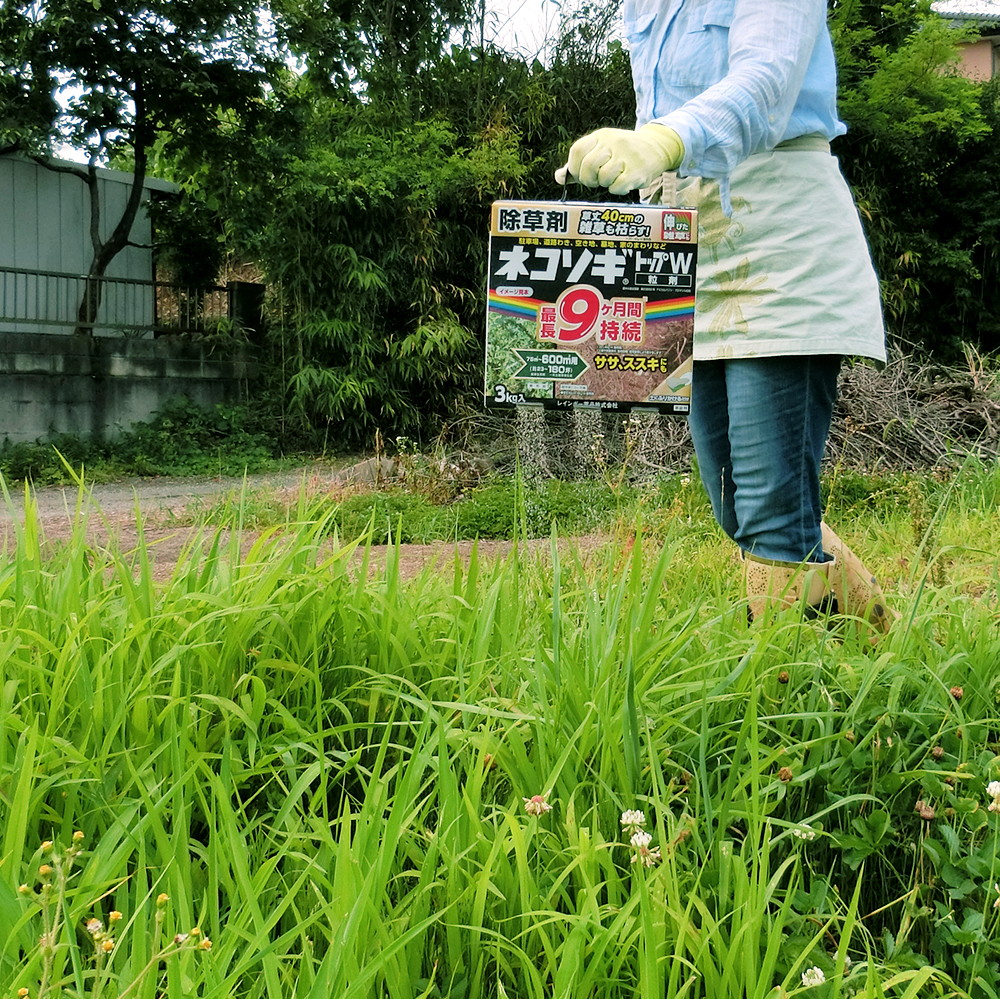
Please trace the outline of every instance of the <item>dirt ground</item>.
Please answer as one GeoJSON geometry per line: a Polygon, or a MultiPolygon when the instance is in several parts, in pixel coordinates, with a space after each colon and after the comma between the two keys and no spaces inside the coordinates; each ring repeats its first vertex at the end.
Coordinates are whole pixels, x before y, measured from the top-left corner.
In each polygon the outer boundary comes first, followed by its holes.
{"type": "MultiPolygon", "coordinates": [[[[97,548],[111,547],[127,555],[135,551],[138,544],[137,514],[141,515],[142,533],[156,580],[168,580],[184,550],[202,529],[176,523],[178,519],[189,514],[193,506],[204,505],[240,491],[272,490],[293,497],[305,486],[310,492],[335,491],[351,484],[374,485],[392,469],[369,460],[348,467],[312,466],[279,473],[234,478],[220,477],[162,477],[91,486],[82,497],[76,487],[41,487],[31,492],[30,501],[37,513],[36,520],[46,547],[53,551],[72,536],[75,524],[85,521],[88,541],[97,548]]],[[[430,564],[446,566],[457,553],[465,559],[475,543],[480,559],[500,558],[510,552],[511,542],[484,539],[476,543],[470,541],[400,545],[399,557],[400,575],[409,579],[430,564]]],[[[0,500],[0,558],[17,544],[17,525],[24,522],[25,494],[20,488],[5,503],[0,500]]],[[[376,573],[388,550],[386,546],[371,546],[370,567],[376,573]]],[[[605,540],[597,535],[572,541],[577,550],[592,550],[605,540]]],[[[244,531],[241,548],[247,552],[260,536],[258,532],[244,531]]],[[[548,538],[527,543],[531,548],[548,549],[548,538]]]]}

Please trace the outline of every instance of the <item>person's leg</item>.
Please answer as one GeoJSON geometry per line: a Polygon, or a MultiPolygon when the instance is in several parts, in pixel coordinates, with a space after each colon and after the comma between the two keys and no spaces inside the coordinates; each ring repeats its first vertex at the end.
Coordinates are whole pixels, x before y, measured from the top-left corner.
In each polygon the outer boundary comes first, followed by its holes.
{"type": "Polygon", "coordinates": [[[830,426],[841,357],[825,355],[695,362],[693,368],[692,405],[689,423],[702,479],[718,524],[744,549],[768,559],[798,563],[821,552],[819,468],[830,426]]]}
{"type": "Polygon", "coordinates": [[[836,564],[828,575],[832,592],[841,613],[868,621],[878,633],[886,632],[899,615],[888,607],[881,587],[877,579],[852,550],[827,524],[823,522],[822,527],[824,550],[835,558],[836,564]]]}
{"type": "Polygon", "coordinates": [[[691,406],[689,426],[698,462],[699,475],[709,497],[714,517],[728,535],[735,540],[737,528],[733,498],[732,466],[729,436],[729,413],[726,377],[726,361],[695,361],[693,365],[691,406]]]}
{"type": "Polygon", "coordinates": [[[838,355],[822,355],[730,360],[725,362],[733,502],[736,526],[733,536],[744,552],[763,559],[791,563],[825,561],[821,531],[820,466],[827,441],[837,389],[837,380],[842,358],[838,355]]]}
{"type": "Polygon", "coordinates": [[[809,606],[820,607],[868,620],[880,632],[886,631],[894,617],[874,576],[821,519],[819,472],[831,421],[841,357],[835,356],[696,362],[692,404],[690,425],[703,480],[717,520],[748,555],[745,572],[751,619],[769,606],[787,604],[802,597],[809,606]]]}

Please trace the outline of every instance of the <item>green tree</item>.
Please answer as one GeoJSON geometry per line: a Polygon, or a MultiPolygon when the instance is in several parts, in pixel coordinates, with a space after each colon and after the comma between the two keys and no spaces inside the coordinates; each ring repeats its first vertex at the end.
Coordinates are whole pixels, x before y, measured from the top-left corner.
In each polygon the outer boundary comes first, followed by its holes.
{"type": "Polygon", "coordinates": [[[398,101],[406,89],[406,85],[421,66],[439,56],[455,26],[467,20],[473,0],[304,0],[272,0],[271,6],[283,38],[290,51],[302,61],[307,78],[321,93],[340,92],[351,86],[365,90],[372,96],[385,95],[398,101]]]}
{"type": "Polygon", "coordinates": [[[269,177],[251,191],[244,191],[231,221],[245,250],[260,262],[271,291],[270,345],[289,411],[301,429],[336,435],[338,443],[360,443],[378,429],[389,435],[417,433],[454,410],[456,400],[475,378],[480,310],[478,291],[484,245],[482,236],[483,188],[518,171],[517,151],[499,140],[491,143],[489,156],[468,155],[447,120],[400,121],[390,105],[322,99],[299,112],[295,141],[273,142],[269,177]],[[283,196],[274,199],[272,184],[280,187],[283,196]]]}
{"type": "Polygon", "coordinates": [[[209,141],[222,115],[251,114],[261,98],[265,71],[276,55],[261,29],[257,4],[251,0],[81,0],[8,0],[0,9],[0,149],[24,151],[46,166],[79,177],[89,191],[91,258],[86,291],[78,311],[78,333],[90,333],[100,304],[100,280],[112,259],[125,247],[140,205],[150,152],[158,138],[192,148],[209,141]],[[128,164],[134,176],[126,206],[114,224],[105,226],[96,168],[110,159],[128,164]],[[53,164],[46,156],[59,141],[86,152],[88,163],[79,167],[53,164]]]}
{"type": "MultiPolygon", "coordinates": [[[[629,125],[635,119],[628,62],[622,47],[588,39],[586,46],[560,45],[550,67],[489,46],[452,45],[423,60],[393,88],[385,87],[385,66],[355,65],[328,25],[301,25],[319,31],[328,44],[315,59],[303,49],[306,71],[278,78],[266,101],[267,125],[251,133],[242,122],[227,123],[213,148],[157,150],[157,174],[181,183],[203,205],[221,209],[229,247],[257,263],[270,289],[272,383],[299,429],[348,444],[369,441],[373,433],[419,435],[480,404],[485,307],[482,294],[489,203],[498,197],[558,197],[553,174],[576,135],[600,124],[629,125]]],[[[472,39],[482,32],[471,22],[464,32],[472,39]]]]}
{"type": "Polygon", "coordinates": [[[635,115],[627,57],[618,44],[580,51],[567,44],[559,49],[551,67],[489,46],[453,46],[408,77],[404,91],[316,96],[307,78],[280,99],[292,125],[273,146],[275,178],[244,204],[247,242],[264,264],[280,321],[274,331],[290,409],[304,425],[360,442],[373,433],[419,435],[481,404],[485,309],[483,294],[489,203],[498,198],[559,197],[553,174],[576,135],[600,124],[631,124],[635,115]],[[286,195],[278,201],[266,193],[277,184],[286,195]]]}
{"type": "Polygon", "coordinates": [[[895,339],[947,356],[958,351],[963,337],[985,346],[997,344],[996,293],[983,278],[996,271],[1000,242],[1000,221],[993,203],[1000,157],[995,85],[987,88],[958,74],[958,41],[967,36],[931,12],[928,1],[885,4],[849,0],[833,4],[831,22],[840,73],[839,108],[850,132],[835,145],[863,212],[882,288],[888,325],[895,339]]]}

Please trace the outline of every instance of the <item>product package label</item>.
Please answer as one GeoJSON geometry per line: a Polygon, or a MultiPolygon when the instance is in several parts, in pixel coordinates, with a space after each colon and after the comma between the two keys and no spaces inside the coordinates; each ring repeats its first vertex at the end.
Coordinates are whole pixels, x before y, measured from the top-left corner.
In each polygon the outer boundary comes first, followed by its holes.
{"type": "Polygon", "coordinates": [[[697,212],[687,209],[617,203],[499,201],[492,205],[489,259],[485,379],[485,402],[490,406],[541,405],[552,408],[591,407],[615,410],[651,410],[672,415],[689,412],[697,242],[697,212]]]}

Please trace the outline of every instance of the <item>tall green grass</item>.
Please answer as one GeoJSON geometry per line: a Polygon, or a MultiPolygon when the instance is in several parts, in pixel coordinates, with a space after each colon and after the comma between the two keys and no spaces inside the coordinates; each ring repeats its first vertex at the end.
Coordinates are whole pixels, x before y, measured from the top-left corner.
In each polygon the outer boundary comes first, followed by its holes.
{"type": "Polygon", "coordinates": [[[85,493],[68,543],[46,543],[30,503],[0,568],[0,987],[10,995],[225,997],[993,996],[1000,986],[998,815],[986,786],[1000,777],[1000,731],[997,470],[970,467],[948,485],[919,479],[883,507],[830,495],[839,528],[883,576],[902,619],[876,648],[852,628],[831,633],[792,610],[747,630],[733,554],[694,505],[643,509],[595,552],[555,539],[542,554],[518,543],[501,561],[457,558],[404,579],[394,549],[382,563],[358,541],[339,539],[324,518],[291,522],[242,552],[240,534],[202,533],[161,583],[144,542],[131,554],[88,544],[85,493]],[[620,817],[641,809],[653,864],[645,866],[620,817]]]}

